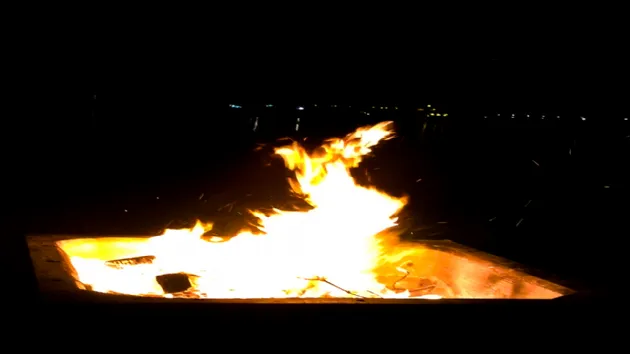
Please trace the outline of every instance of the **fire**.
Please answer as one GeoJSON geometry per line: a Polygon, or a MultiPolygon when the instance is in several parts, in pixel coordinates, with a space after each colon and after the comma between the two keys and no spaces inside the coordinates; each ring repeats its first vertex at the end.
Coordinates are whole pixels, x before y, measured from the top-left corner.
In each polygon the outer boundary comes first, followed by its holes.
{"type": "MultiPolygon", "coordinates": [[[[305,211],[274,210],[271,214],[251,211],[259,220],[258,228],[262,233],[243,232],[233,237],[214,237],[208,240],[201,237],[213,227],[199,222],[192,229],[168,230],[162,235],[149,238],[143,243],[125,246],[122,240],[117,249],[93,249],[94,257],[86,257],[61,246],[68,255],[80,281],[95,291],[147,296],[213,298],[295,298],[336,297],[405,298],[412,297],[408,291],[401,291],[379,281],[379,267],[393,259],[402,259],[402,254],[392,254],[391,239],[382,236],[397,225],[397,214],[407,203],[406,197],[397,198],[371,187],[359,186],[350,174],[350,169],[358,166],[379,142],[393,137],[392,122],[384,122],[373,126],[361,128],[343,138],[330,139],[310,155],[298,142],[275,150],[295,176],[288,180],[292,191],[303,198],[312,208],[305,211]],[[191,287],[180,293],[168,293],[156,278],[165,274],[186,274],[191,287]],[[132,260],[129,256],[145,258],[132,260]]],[[[429,299],[440,299],[437,295],[423,294],[417,296],[429,299]]],[[[397,276],[403,278],[407,276],[406,270],[399,268],[397,276]]]]}

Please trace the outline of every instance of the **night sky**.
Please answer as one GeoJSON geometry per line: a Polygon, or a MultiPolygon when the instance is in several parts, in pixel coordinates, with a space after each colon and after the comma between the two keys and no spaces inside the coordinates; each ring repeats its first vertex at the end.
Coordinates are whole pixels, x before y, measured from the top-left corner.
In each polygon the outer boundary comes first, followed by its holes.
{"type": "MultiPolygon", "coordinates": [[[[12,233],[141,234],[160,232],[166,225],[187,226],[197,218],[230,219],[216,210],[237,200],[241,209],[251,205],[277,205],[285,196],[284,173],[278,162],[269,158],[269,150],[252,152],[258,144],[272,145],[287,134],[315,139],[342,135],[377,118],[393,119],[401,130],[398,138],[379,147],[364,167],[378,186],[394,193],[410,193],[412,198],[408,217],[431,238],[447,238],[588,284],[592,287],[610,286],[600,274],[616,265],[614,255],[627,232],[628,163],[630,156],[630,114],[624,98],[625,89],[616,89],[627,72],[619,57],[607,57],[594,61],[592,56],[567,61],[568,56],[527,54],[519,56],[512,51],[478,57],[417,60],[402,55],[400,65],[382,65],[377,72],[365,74],[354,59],[345,57],[335,67],[301,65],[290,72],[230,65],[220,70],[203,69],[200,58],[169,63],[135,60],[126,65],[110,66],[81,80],[55,88],[54,81],[29,97],[18,123],[20,142],[7,144],[11,175],[7,185],[12,233]],[[417,108],[425,108],[428,103],[451,115],[435,125],[437,132],[422,134],[417,108]],[[341,113],[330,108],[305,113],[303,130],[292,133],[298,106],[356,105],[341,113]],[[399,106],[400,112],[367,116],[357,113],[356,107],[399,106]],[[251,131],[250,120],[260,116],[261,132],[251,131]],[[238,113],[228,104],[244,105],[238,113]],[[263,105],[274,103],[273,114],[263,105]]],[[[228,234],[236,227],[225,220],[223,227],[228,234]]]]}

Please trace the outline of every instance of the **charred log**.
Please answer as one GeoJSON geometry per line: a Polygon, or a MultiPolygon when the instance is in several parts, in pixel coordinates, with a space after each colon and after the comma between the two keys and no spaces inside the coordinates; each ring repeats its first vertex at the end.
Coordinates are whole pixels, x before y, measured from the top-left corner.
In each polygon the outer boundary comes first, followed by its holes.
{"type": "Polygon", "coordinates": [[[121,268],[125,266],[130,266],[148,264],[152,264],[156,258],[155,256],[143,256],[139,257],[130,258],[122,259],[112,260],[104,262],[106,265],[115,268],[121,268]]]}
{"type": "Polygon", "coordinates": [[[162,288],[165,293],[169,294],[185,292],[191,288],[192,284],[188,274],[180,273],[174,274],[167,274],[156,276],[156,280],[162,288]]]}

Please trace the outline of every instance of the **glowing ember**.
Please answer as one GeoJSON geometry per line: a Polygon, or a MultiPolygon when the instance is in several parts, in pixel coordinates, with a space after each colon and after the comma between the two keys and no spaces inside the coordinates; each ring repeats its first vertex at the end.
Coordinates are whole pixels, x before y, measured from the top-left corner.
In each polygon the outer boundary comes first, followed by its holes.
{"type": "Polygon", "coordinates": [[[283,158],[287,168],[295,172],[295,178],[289,180],[291,189],[313,207],[307,211],[275,210],[270,216],[253,210],[252,214],[260,219],[259,236],[247,231],[230,238],[215,237],[209,240],[202,239],[202,235],[211,229],[213,225],[198,223],[193,229],[169,230],[130,249],[122,242],[117,249],[93,249],[94,257],[77,256],[80,247],[95,247],[91,244],[77,245],[75,251],[62,247],[69,256],[81,282],[89,286],[95,291],[147,296],[215,298],[363,297],[440,299],[440,296],[425,292],[411,293],[409,289],[395,284],[410,276],[408,271],[396,265],[393,269],[394,282],[379,281],[383,275],[377,270],[392,261],[402,260],[404,251],[393,251],[391,229],[386,240],[383,232],[396,225],[396,214],[406,205],[406,198],[396,198],[370,187],[359,186],[350,175],[350,168],[356,167],[378,142],[392,137],[391,122],[384,122],[374,126],[361,128],[342,139],[331,139],[310,155],[297,143],[276,149],[275,153],[283,158]],[[164,275],[180,275],[170,283],[178,285],[165,285],[169,279],[164,275]]]}

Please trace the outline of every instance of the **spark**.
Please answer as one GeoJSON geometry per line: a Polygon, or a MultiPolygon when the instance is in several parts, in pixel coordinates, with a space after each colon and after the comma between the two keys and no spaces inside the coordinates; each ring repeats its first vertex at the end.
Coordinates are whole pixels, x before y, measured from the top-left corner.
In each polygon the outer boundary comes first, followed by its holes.
{"type": "Polygon", "coordinates": [[[204,197],[205,193],[202,193],[199,197],[198,199],[200,200],[204,197]]]}
{"type": "Polygon", "coordinates": [[[233,201],[217,209],[217,211],[222,211],[222,210],[227,208],[229,213],[230,212],[231,212],[234,206],[237,201],[233,201]]]}
{"type": "Polygon", "coordinates": [[[532,201],[533,200],[529,200],[524,206],[525,208],[528,207],[528,206],[532,201]]]}
{"type": "Polygon", "coordinates": [[[532,161],[533,163],[537,165],[537,167],[540,167],[540,165],[537,161],[533,160],[532,161]]]}
{"type": "Polygon", "coordinates": [[[517,222],[516,227],[519,227],[520,225],[524,220],[524,218],[522,218],[517,222]]]}
{"type": "Polygon", "coordinates": [[[422,178],[418,179],[417,178],[416,183],[423,181],[422,180],[422,178]]]}

